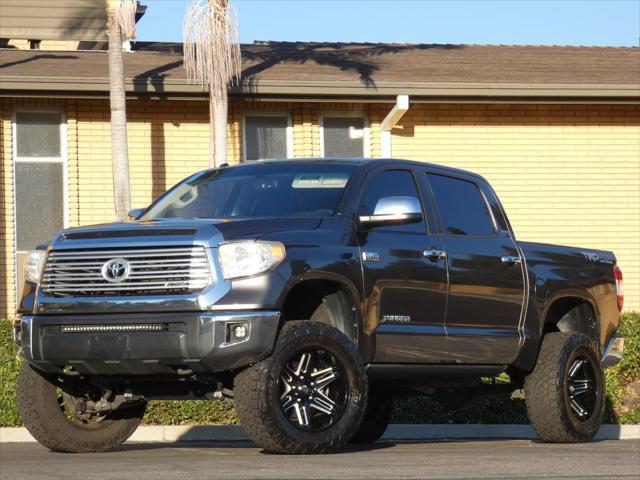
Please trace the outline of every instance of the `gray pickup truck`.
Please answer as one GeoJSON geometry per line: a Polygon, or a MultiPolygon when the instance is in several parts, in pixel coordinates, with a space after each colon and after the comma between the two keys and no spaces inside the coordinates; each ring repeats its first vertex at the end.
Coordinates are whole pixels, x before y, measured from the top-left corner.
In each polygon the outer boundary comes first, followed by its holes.
{"type": "Polygon", "coordinates": [[[333,451],[350,442],[372,442],[381,436],[390,421],[393,398],[403,395],[477,385],[481,379],[507,372],[513,389],[524,389],[528,414],[534,428],[543,441],[580,442],[591,440],[599,429],[605,406],[604,367],[617,363],[622,355],[623,339],[616,333],[623,301],[622,274],[611,252],[517,241],[495,192],[483,178],[472,173],[419,162],[359,159],[337,160],[318,159],[258,162],[203,171],[182,181],[147,208],[132,212],[130,221],[64,230],[29,255],[14,337],[23,361],[17,387],[20,414],[35,439],[53,450],[69,452],[103,451],[123,443],[142,421],[148,399],[228,399],[234,401],[243,426],[257,444],[271,452],[318,453],[333,451]]]}

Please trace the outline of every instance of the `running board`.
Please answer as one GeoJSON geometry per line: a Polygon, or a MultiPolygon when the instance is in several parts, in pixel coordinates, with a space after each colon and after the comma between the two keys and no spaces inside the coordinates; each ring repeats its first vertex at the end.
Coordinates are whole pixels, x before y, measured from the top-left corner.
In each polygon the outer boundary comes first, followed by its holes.
{"type": "Polygon", "coordinates": [[[397,381],[405,381],[408,383],[420,383],[426,380],[444,380],[467,379],[486,377],[493,377],[503,372],[507,369],[507,365],[488,365],[426,364],[367,364],[366,367],[370,379],[374,380],[397,381]]]}

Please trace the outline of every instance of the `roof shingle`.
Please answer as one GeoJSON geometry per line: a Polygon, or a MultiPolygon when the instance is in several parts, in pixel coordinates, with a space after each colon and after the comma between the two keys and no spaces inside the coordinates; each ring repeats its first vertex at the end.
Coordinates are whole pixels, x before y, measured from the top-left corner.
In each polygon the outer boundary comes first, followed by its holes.
{"type": "MultiPolygon", "coordinates": [[[[596,85],[604,92],[611,90],[628,92],[631,97],[640,97],[640,49],[627,47],[492,46],[485,45],[372,44],[277,42],[258,42],[241,46],[243,59],[241,87],[233,89],[234,94],[285,94],[293,89],[297,94],[324,95],[331,91],[348,95],[389,95],[413,88],[429,94],[430,89],[444,88],[464,92],[468,86],[492,88],[496,92],[502,89],[549,90],[552,86],[559,91],[575,88],[591,92],[596,85]]],[[[83,85],[85,90],[104,91],[108,86],[107,52],[103,51],[41,51],[0,49],[0,88],[23,89],[40,84],[40,88],[71,89],[83,85]]],[[[138,44],[138,51],[125,54],[125,74],[130,92],[166,93],[179,92],[197,94],[201,91],[197,86],[188,84],[183,66],[181,49],[178,44],[138,44]]]]}

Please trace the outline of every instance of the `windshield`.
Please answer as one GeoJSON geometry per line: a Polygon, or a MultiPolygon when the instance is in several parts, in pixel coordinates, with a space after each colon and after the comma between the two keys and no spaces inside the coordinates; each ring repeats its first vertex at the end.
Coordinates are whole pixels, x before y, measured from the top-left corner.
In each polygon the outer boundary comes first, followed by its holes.
{"type": "Polygon", "coordinates": [[[356,166],[343,164],[314,164],[289,163],[285,164],[259,164],[237,168],[228,168],[209,171],[192,176],[176,186],[152,205],[140,219],[145,220],[176,218],[203,219],[249,217],[306,217],[329,216],[334,214],[347,183],[356,166]]]}

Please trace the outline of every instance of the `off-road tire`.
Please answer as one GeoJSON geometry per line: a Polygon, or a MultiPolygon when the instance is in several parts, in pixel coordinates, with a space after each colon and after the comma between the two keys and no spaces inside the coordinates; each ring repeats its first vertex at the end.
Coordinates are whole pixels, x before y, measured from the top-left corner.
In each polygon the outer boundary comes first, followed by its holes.
{"type": "Polygon", "coordinates": [[[39,443],[53,451],[75,453],[107,451],[120,445],[130,437],[138,426],[144,414],[146,407],[145,403],[112,412],[102,421],[85,425],[75,423],[67,418],[58,401],[56,386],[43,374],[26,362],[22,362],[17,383],[17,395],[18,409],[26,428],[39,443]]]}
{"type": "Polygon", "coordinates": [[[604,413],[606,392],[601,362],[593,343],[586,335],[571,333],[549,333],[543,339],[535,368],[525,379],[525,401],[529,420],[535,432],[542,441],[552,443],[578,443],[591,441],[599,430],[604,413]],[[584,422],[579,421],[571,410],[569,396],[565,382],[570,368],[574,360],[580,356],[588,358],[593,366],[594,378],[594,388],[597,388],[595,407],[590,417],[584,422]]]}
{"type": "Polygon", "coordinates": [[[267,452],[295,454],[317,454],[333,452],[344,446],[358,429],[362,419],[366,405],[368,388],[367,376],[354,344],[345,335],[335,328],[322,323],[310,321],[290,321],[285,324],[281,330],[272,355],[266,359],[246,369],[237,375],[234,382],[234,398],[236,409],[242,425],[252,440],[267,452]],[[341,363],[347,382],[348,396],[342,414],[334,424],[319,432],[309,432],[296,428],[284,415],[280,406],[277,388],[280,373],[294,350],[307,347],[324,349],[329,352],[341,363]]]}
{"type": "Polygon", "coordinates": [[[391,420],[393,408],[393,399],[389,396],[382,392],[370,392],[367,405],[363,419],[359,429],[351,439],[351,443],[372,443],[378,440],[385,432],[391,420]]]}

